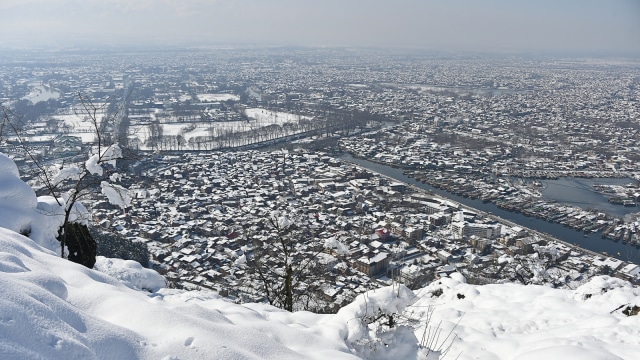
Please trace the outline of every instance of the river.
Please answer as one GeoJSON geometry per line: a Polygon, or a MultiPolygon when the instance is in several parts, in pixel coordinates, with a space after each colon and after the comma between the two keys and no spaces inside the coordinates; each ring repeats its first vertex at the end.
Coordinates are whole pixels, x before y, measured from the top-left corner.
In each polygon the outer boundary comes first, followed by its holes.
{"type": "Polygon", "coordinates": [[[595,179],[573,178],[562,178],[554,180],[540,180],[544,187],[542,194],[543,198],[547,200],[554,200],[560,203],[576,206],[585,209],[592,208],[605,213],[609,215],[621,218],[628,214],[640,211],[637,207],[627,207],[613,204],[608,201],[608,197],[594,190],[593,185],[597,184],[604,185],[614,185],[623,186],[630,183],[638,183],[634,180],[629,178],[609,178],[595,179]]]}
{"type": "Polygon", "coordinates": [[[348,154],[343,154],[342,159],[359,165],[370,170],[439,195],[484,212],[492,214],[520,225],[552,236],[561,240],[598,253],[604,252],[621,260],[640,264],[640,250],[630,245],[601,238],[601,233],[591,233],[587,235],[557,223],[551,223],[544,220],[526,216],[520,213],[511,212],[500,208],[492,203],[484,203],[478,199],[465,198],[431,186],[403,174],[403,170],[361,159],[355,158],[348,154]]]}

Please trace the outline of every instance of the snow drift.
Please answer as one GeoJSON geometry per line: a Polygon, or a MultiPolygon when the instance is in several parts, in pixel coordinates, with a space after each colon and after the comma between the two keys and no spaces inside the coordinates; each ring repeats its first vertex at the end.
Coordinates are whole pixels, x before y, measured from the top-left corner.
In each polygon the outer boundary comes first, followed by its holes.
{"type": "MultiPolygon", "coordinates": [[[[291,325],[269,320],[270,314],[281,311],[270,308],[260,311],[231,303],[210,292],[191,292],[163,289],[153,293],[131,289],[113,277],[60,258],[48,253],[28,238],[6,229],[0,229],[0,285],[3,290],[0,296],[0,358],[43,359],[244,359],[354,358],[343,343],[337,336],[327,339],[318,335],[313,328],[298,324],[293,315],[287,315],[293,320],[291,325]]],[[[137,287],[146,288],[152,287],[139,281],[137,287]]],[[[114,262],[109,272],[123,272],[114,268],[114,262]]],[[[127,273],[131,273],[131,267],[125,267],[127,273]]],[[[100,261],[103,267],[107,261],[100,261]]]]}

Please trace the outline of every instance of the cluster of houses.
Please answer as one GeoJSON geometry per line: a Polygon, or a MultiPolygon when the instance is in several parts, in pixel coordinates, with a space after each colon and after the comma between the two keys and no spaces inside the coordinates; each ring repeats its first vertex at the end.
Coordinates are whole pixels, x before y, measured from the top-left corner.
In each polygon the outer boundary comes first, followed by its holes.
{"type": "MultiPolygon", "coordinates": [[[[299,256],[314,256],[325,268],[325,272],[307,287],[316,292],[324,310],[335,309],[362,292],[394,280],[417,286],[438,277],[457,271],[479,282],[517,281],[518,277],[559,286],[568,286],[601,272],[605,265],[612,274],[626,265],[610,258],[606,264],[598,263],[598,258],[557,242],[545,240],[520,227],[507,225],[444,198],[440,198],[324,154],[286,150],[271,152],[258,151],[191,153],[153,157],[135,164],[140,176],[126,179],[135,195],[131,207],[124,212],[98,200],[93,207],[94,220],[97,224],[148,244],[156,267],[177,286],[210,288],[239,301],[266,301],[260,280],[251,275],[250,261],[258,248],[277,240],[269,219],[285,215],[301,230],[299,256]],[[515,264],[529,261],[533,267],[544,261],[557,275],[533,279],[533,269],[528,273],[515,264]]],[[[280,254],[270,254],[266,261],[277,267],[280,254]]]]}
{"type": "Polygon", "coordinates": [[[340,148],[356,157],[405,169],[405,174],[423,182],[457,195],[494,203],[501,208],[559,223],[587,233],[600,231],[615,234],[615,239],[635,244],[640,240],[640,219],[632,217],[624,219],[613,216],[594,207],[587,209],[546,200],[542,196],[541,179],[556,178],[562,176],[610,178],[629,178],[627,186],[614,186],[598,185],[595,189],[610,198],[608,202],[635,208],[640,190],[638,183],[634,178],[640,177],[639,163],[616,162],[601,155],[576,155],[572,163],[576,164],[584,157],[579,169],[575,166],[568,167],[547,157],[544,151],[537,149],[525,156],[518,155],[521,149],[514,145],[503,141],[478,140],[482,146],[474,145],[473,141],[463,137],[450,142],[451,138],[442,134],[443,130],[416,122],[407,122],[395,126],[340,139],[340,148]]]}
{"type": "MultiPolygon", "coordinates": [[[[610,231],[611,237],[633,240],[640,227],[638,220],[623,224],[600,213],[542,201],[537,179],[564,176],[599,177],[627,177],[640,179],[637,120],[640,115],[640,87],[634,86],[640,74],[638,66],[521,59],[473,58],[391,54],[337,49],[219,49],[214,52],[126,54],[131,61],[122,62],[122,56],[41,54],[30,57],[28,66],[19,59],[0,64],[0,72],[6,79],[0,97],[9,103],[44,85],[60,96],[50,103],[61,109],[47,109],[26,117],[28,139],[42,144],[43,154],[60,159],[94,140],[70,125],[50,130],[46,119],[71,119],[78,93],[86,93],[98,104],[122,98],[130,124],[127,134],[132,148],[153,142],[155,151],[198,149],[186,141],[190,135],[224,137],[232,148],[230,122],[251,130],[257,125],[242,114],[247,107],[266,109],[274,114],[293,113],[311,121],[326,121],[331,115],[359,114],[402,123],[340,140],[341,148],[359,157],[404,168],[408,174],[439,188],[587,231],[610,231]]],[[[329,270],[315,288],[328,306],[346,301],[364,290],[395,279],[417,286],[431,279],[457,270],[477,282],[521,281],[571,286],[597,273],[607,273],[637,281],[639,267],[602,256],[588,253],[386,178],[324,154],[301,152],[249,152],[190,153],[149,157],[135,166],[139,175],[122,179],[136,192],[131,207],[124,213],[101,200],[93,203],[96,224],[149,244],[157,267],[177,285],[209,287],[242,301],[262,301],[264,296],[248,267],[257,247],[274,239],[266,220],[275,213],[286,213],[308,232],[304,238],[314,242],[300,252],[315,255],[315,242],[327,248],[319,258],[329,270]]],[[[640,190],[622,189],[615,200],[626,206],[635,206],[640,190]]],[[[270,260],[277,267],[277,253],[270,260]]]]}

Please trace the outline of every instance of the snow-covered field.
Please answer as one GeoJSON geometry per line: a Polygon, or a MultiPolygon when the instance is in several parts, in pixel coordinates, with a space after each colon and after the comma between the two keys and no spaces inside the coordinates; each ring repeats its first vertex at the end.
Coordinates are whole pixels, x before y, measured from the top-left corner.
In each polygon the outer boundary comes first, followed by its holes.
{"type": "MultiPolygon", "coordinates": [[[[73,114],[59,115],[53,115],[52,118],[62,121],[62,126],[69,130],[65,135],[75,136],[81,138],[83,143],[91,143],[95,141],[95,129],[92,123],[86,117],[71,113],[73,114]]],[[[101,119],[106,113],[104,112],[96,112],[96,118],[101,119]]],[[[78,110],[79,115],[82,110],[78,110]]]]}
{"type": "Polygon", "coordinates": [[[191,100],[192,100],[192,96],[187,94],[184,94],[179,96],[179,101],[181,102],[185,102],[191,100]]]}
{"type": "MultiPolygon", "coordinates": [[[[186,149],[190,149],[192,145],[189,141],[195,138],[200,139],[214,137],[229,133],[240,134],[236,138],[226,145],[240,146],[250,144],[253,140],[246,138],[246,133],[258,129],[273,125],[282,125],[286,123],[292,123],[296,124],[303,119],[311,119],[310,117],[284,112],[276,112],[261,108],[252,108],[244,110],[249,120],[197,122],[169,122],[160,124],[163,136],[174,137],[180,135],[188,142],[180,147],[186,149]]],[[[139,138],[140,143],[139,147],[143,149],[149,149],[147,143],[151,133],[149,125],[141,125],[133,122],[129,130],[129,138],[139,138]]],[[[208,96],[211,95],[229,95],[227,94],[203,94],[208,96]]],[[[151,119],[155,119],[155,114],[151,114],[151,119]]],[[[211,147],[215,147],[219,145],[211,145],[211,147]]]]}
{"type": "MultiPolygon", "coordinates": [[[[78,109],[78,115],[73,113],[64,115],[53,115],[52,118],[63,121],[63,126],[67,126],[74,131],[81,132],[94,132],[93,124],[84,116],[80,115],[84,111],[78,109]]],[[[100,111],[96,113],[96,119],[101,119],[107,112],[100,111]]]]}
{"type": "MultiPolygon", "coordinates": [[[[258,140],[247,138],[246,133],[272,125],[282,125],[286,123],[298,124],[300,120],[311,120],[311,117],[284,112],[278,112],[260,108],[249,108],[244,111],[249,120],[190,122],[173,122],[178,119],[171,119],[165,122],[161,120],[160,125],[162,132],[162,136],[173,137],[181,135],[186,142],[179,147],[183,149],[190,149],[193,145],[189,141],[195,138],[201,139],[215,137],[222,135],[226,136],[230,133],[237,134],[237,139],[225,140],[225,146],[240,146],[250,144],[258,140]]],[[[60,121],[65,134],[81,138],[83,143],[91,143],[95,141],[95,130],[91,122],[80,114],[84,113],[79,109],[77,115],[70,109],[67,114],[59,114],[51,117],[60,121]]],[[[149,150],[149,141],[152,132],[150,122],[156,121],[156,113],[150,113],[145,116],[133,116],[128,133],[131,145],[137,138],[137,148],[149,150]],[[144,121],[137,121],[138,117],[144,121]]],[[[205,102],[212,101],[239,100],[237,96],[232,94],[199,94],[199,100],[205,102]]],[[[170,149],[177,146],[168,139],[165,145],[159,146],[163,149],[170,149]]],[[[96,114],[99,119],[105,115],[103,103],[96,114]]],[[[207,148],[214,148],[221,145],[214,140],[207,148]]],[[[289,129],[287,135],[291,135],[302,130],[293,130],[289,129]]],[[[48,135],[52,138],[56,135],[48,135]]],[[[32,139],[36,139],[35,135],[32,139]]]]}
{"type": "Polygon", "coordinates": [[[303,119],[310,119],[309,117],[290,113],[273,111],[261,108],[249,108],[245,110],[245,114],[250,118],[255,120],[256,122],[262,126],[265,126],[273,124],[283,124],[289,122],[297,123],[299,121],[303,119]]]}
{"type": "Polygon", "coordinates": [[[221,94],[197,94],[196,96],[200,102],[220,102],[230,100],[235,101],[239,101],[240,99],[237,95],[231,94],[219,93],[221,94]]]}
{"type": "Polygon", "coordinates": [[[321,315],[304,312],[289,313],[264,304],[237,305],[209,291],[187,291],[162,288],[164,282],[162,276],[131,261],[99,258],[93,270],[57,257],[57,242],[54,238],[59,218],[50,212],[52,204],[37,198],[32,189],[20,180],[17,168],[9,158],[0,153],[0,341],[0,359],[305,359],[437,359],[440,354],[445,359],[636,359],[640,351],[640,317],[621,314],[626,306],[640,305],[640,291],[626,282],[604,276],[595,278],[575,290],[557,290],[546,287],[511,284],[478,286],[466,284],[462,276],[455,273],[414,292],[403,286],[391,286],[363,294],[334,315],[321,315]],[[384,325],[389,314],[394,314],[394,327],[390,329],[384,325]],[[429,353],[420,343],[441,351],[429,353]]]}

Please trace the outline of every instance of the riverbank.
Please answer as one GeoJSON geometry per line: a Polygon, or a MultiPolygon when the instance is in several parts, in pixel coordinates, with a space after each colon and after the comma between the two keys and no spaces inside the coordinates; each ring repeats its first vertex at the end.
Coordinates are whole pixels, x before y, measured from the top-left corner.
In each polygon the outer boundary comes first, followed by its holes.
{"type": "MultiPolygon", "coordinates": [[[[531,210],[531,203],[519,205],[527,207],[525,212],[515,212],[491,202],[478,198],[467,197],[447,191],[433,186],[407,174],[402,169],[384,164],[354,157],[348,154],[342,154],[342,159],[395,180],[400,181],[426,191],[432,195],[437,195],[443,198],[455,201],[476,211],[491,215],[499,219],[533,230],[542,236],[548,237],[577,248],[586,250],[591,253],[600,255],[605,254],[622,260],[640,264],[640,251],[635,247],[623,242],[617,242],[602,238],[600,233],[591,231],[587,232],[576,230],[559,222],[548,222],[546,218],[527,215],[531,210]]],[[[505,187],[510,186],[505,183],[505,187]]]]}

